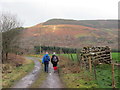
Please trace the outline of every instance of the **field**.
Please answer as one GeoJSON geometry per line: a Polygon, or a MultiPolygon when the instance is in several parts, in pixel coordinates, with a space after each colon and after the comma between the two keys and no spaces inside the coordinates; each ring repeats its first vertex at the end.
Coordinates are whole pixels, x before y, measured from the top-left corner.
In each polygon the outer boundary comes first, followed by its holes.
{"type": "MultiPolygon", "coordinates": [[[[96,80],[95,80],[97,85],[98,85],[99,88],[112,88],[112,66],[107,64],[104,64],[96,66],[96,80]]],[[[118,72],[120,69],[120,68],[117,67],[119,66],[115,66],[114,73],[115,71],[115,84],[117,88],[119,87],[120,89],[120,82],[117,80],[120,79],[120,75],[119,77],[118,72]]],[[[77,58],[76,54],[68,54],[70,55],[66,54],[64,54],[62,55],[68,58],[72,61],[77,62],[77,58]]],[[[112,60],[113,58],[114,62],[119,63],[120,61],[120,57],[119,59],[120,56],[119,55],[120,53],[112,53],[112,60]]],[[[94,71],[92,71],[91,75],[95,78],[94,71]]]]}
{"type": "Polygon", "coordinates": [[[114,61],[115,59],[115,61],[120,63],[120,53],[112,53],[112,57],[114,61]]]}
{"type": "MultiPolygon", "coordinates": [[[[112,66],[110,65],[106,65],[102,64],[104,65],[98,65],[96,68],[96,72],[97,80],[96,80],[100,88],[111,88],[112,86],[112,66]]],[[[114,76],[115,80],[115,82],[117,89],[119,87],[120,89],[120,82],[118,81],[120,78],[120,76],[118,74],[118,69],[116,65],[114,70],[115,74],[115,78],[114,76]]],[[[120,70],[120,69],[119,68],[119,70],[120,70]]]]}

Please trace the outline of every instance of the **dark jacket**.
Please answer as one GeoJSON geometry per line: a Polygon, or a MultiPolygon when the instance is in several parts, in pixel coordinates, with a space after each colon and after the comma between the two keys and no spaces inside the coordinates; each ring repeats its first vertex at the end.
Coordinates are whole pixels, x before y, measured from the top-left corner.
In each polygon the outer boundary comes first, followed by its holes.
{"type": "Polygon", "coordinates": [[[57,64],[59,61],[58,56],[54,55],[52,55],[51,62],[53,64],[57,64]],[[53,60],[54,56],[56,56],[57,62],[54,62],[53,60]]]}

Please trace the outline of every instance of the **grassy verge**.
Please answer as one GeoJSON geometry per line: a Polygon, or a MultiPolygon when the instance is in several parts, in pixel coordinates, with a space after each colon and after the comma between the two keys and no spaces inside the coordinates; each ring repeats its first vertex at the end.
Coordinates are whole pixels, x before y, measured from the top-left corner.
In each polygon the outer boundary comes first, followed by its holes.
{"type": "Polygon", "coordinates": [[[80,68],[78,64],[70,61],[68,58],[61,56],[60,57],[61,59],[59,60],[61,60],[59,64],[60,66],[59,71],[60,77],[64,84],[65,84],[66,88],[97,88],[98,87],[97,83],[94,78],[92,74],[93,73],[91,73],[87,71],[85,71],[81,69],[80,68]]]}
{"type": "Polygon", "coordinates": [[[83,77],[83,73],[73,74],[75,73],[68,73],[70,74],[66,74],[62,75],[62,80],[65,84],[67,88],[96,88],[99,86],[95,83],[97,82],[93,80],[90,79],[93,79],[89,77],[92,77],[88,75],[84,76],[83,77]],[[85,77],[86,77],[86,78],[85,79],[85,77]]]}
{"type": "Polygon", "coordinates": [[[8,73],[3,73],[2,76],[2,87],[4,88],[8,88],[12,86],[12,85],[23,77],[29,72],[33,70],[34,64],[32,60],[25,60],[25,63],[21,66],[13,68],[12,67],[12,72],[8,73]]]}
{"type": "MultiPolygon", "coordinates": [[[[30,88],[40,88],[40,86],[43,82],[43,80],[44,82],[48,74],[46,73],[42,70],[41,69],[40,75],[39,75],[37,80],[32,84],[30,88]]],[[[42,68],[43,68],[43,67],[42,66],[42,68]]]]}

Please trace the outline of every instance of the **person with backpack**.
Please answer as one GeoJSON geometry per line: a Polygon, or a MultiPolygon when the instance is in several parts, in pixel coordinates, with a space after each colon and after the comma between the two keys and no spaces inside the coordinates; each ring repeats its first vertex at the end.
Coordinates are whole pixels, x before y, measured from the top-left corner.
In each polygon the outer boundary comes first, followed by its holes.
{"type": "Polygon", "coordinates": [[[45,52],[47,53],[43,56],[42,61],[43,65],[44,63],[44,71],[48,73],[48,70],[50,58],[48,54],[48,52],[45,52]]]}
{"type": "Polygon", "coordinates": [[[53,64],[54,72],[56,71],[58,67],[57,66],[57,65],[59,61],[58,56],[54,53],[56,52],[54,52],[51,59],[51,63],[53,64]]]}

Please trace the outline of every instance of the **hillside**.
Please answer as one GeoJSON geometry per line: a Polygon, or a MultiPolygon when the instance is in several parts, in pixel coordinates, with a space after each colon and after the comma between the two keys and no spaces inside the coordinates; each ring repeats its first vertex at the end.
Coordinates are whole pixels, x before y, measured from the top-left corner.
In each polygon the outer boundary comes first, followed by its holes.
{"type": "Polygon", "coordinates": [[[118,28],[118,21],[116,20],[71,20],[67,19],[69,20],[63,19],[51,19],[42,24],[45,25],[59,25],[63,24],[76,25],[81,25],[95,28],[118,28]]]}
{"type": "Polygon", "coordinates": [[[80,48],[86,46],[91,46],[89,45],[96,46],[102,46],[107,45],[113,48],[117,48],[118,30],[116,26],[117,21],[107,20],[97,21],[99,20],[86,21],[88,20],[84,21],[67,20],[51,19],[53,20],[49,20],[41,24],[38,24],[32,27],[24,29],[21,35],[22,39],[18,42],[22,43],[20,45],[20,47],[25,49],[25,51],[29,51],[31,49],[32,52],[34,52],[33,50],[34,46],[40,45],[53,46],[69,47],[74,48],[80,48]]]}

